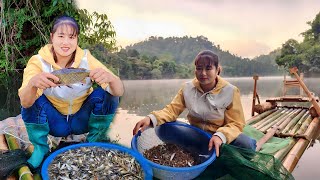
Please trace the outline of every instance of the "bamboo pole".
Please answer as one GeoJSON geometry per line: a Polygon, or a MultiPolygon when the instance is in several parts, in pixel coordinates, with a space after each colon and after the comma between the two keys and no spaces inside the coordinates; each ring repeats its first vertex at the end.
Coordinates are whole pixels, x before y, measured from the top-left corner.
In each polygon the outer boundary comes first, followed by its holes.
{"type": "Polygon", "coordinates": [[[311,93],[306,86],[303,81],[302,81],[297,73],[298,70],[297,67],[294,67],[290,69],[290,73],[294,74],[300,85],[303,89],[307,95],[309,97],[312,104],[318,115],[320,115],[320,107],[316,100],[316,99],[311,93]]]}
{"type": "Polygon", "coordinates": [[[8,147],[6,142],[5,137],[3,134],[0,134],[0,150],[8,150],[8,147]]]}
{"type": "Polygon", "coordinates": [[[278,121],[280,122],[276,124],[279,125],[279,130],[282,130],[287,124],[288,123],[302,110],[300,109],[295,109],[292,113],[291,115],[284,119],[282,120],[284,121],[278,121]],[[284,123],[285,122],[287,123],[284,123]]]}
{"type": "Polygon", "coordinates": [[[275,126],[271,129],[260,139],[258,141],[256,144],[256,151],[259,151],[262,147],[262,145],[266,142],[271,138],[272,138],[275,133],[278,129],[278,126],[275,126]]]}
{"type": "Polygon", "coordinates": [[[307,119],[309,114],[308,111],[300,118],[300,119],[297,123],[289,132],[291,134],[295,134],[301,126],[306,119],[307,119]]]}
{"type": "Polygon", "coordinates": [[[253,77],[254,81],[254,85],[253,98],[252,107],[251,116],[254,116],[254,108],[256,100],[257,94],[257,81],[259,78],[259,76],[258,75],[254,75],[253,77]]]}
{"type": "Polygon", "coordinates": [[[296,109],[292,111],[290,115],[289,115],[285,118],[284,118],[276,124],[279,125],[279,129],[282,128],[282,129],[286,126],[281,126],[280,128],[280,125],[286,121],[288,120],[286,119],[290,119],[290,120],[299,113],[301,109],[296,109]]]}
{"type": "Polygon", "coordinates": [[[292,138],[289,143],[286,147],[282,149],[277,152],[276,153],[274,156],[276,158],[280,160],[281,161],[282,161],[291,149],[296,143],[296,140],[292,138]]]}
{"type": "Polygon", "coordinates": [[[260,114],[267,111],[275,108],[276,107],[276,103],[274,102],[263,102],[265,103],[261,103],[254,106],[254,112],[256,112],[260,114]]]}
{"type": "Polygon", "coordinates": [[[41,175],[37,174],[33,174],[33,179],[36,180],[42,180],[42,179],[41,175]]]}
{"type": "Polygon", "coordinates": [[[319,127],[319,120],[318,118],[314,118],[312,122],[310,124],[308,128],[304,134],[305,137],[309,140],[311,140],[319,127]]]}
{"type": "Polygon", "coordinates": [[[251,125],[255,123],[260,121],[269,115],[275,112],[276,110],[277,109],[274,109],[267,111],[252,118],[246,121],[246,124],[251,125]]]}
{"type": "Polygon", "coordinates": [[[301,112],[301,109],[297,109],[293,114],[282,122],[280,123],[279,123],[278,127],[279,125],[278,131],[280,131],[286,127],[288,123],[290,123],[293,118],[299,113],[301,112]]]}
{"type": "Polygon", "coordinates": [[[266,120],[258,126],[257,125],[256,129],[260,129],[267,125],[268,124],[273,122],[277,120],[278,119],[280,119],[287,115],[290,110],[291,112],[291,109],[287,109],[281,112],[281,113],[277,115],[272,118],[266,120]]]}
{"type": "Polygon", "coordinates": [[[269,121],[267,120],[271,119],[275,117],[276,118],[280,116],[282,114],[280,113],[286,110],[284,109],[278,109],[278,110],[270,115],[266,118],[258,122],[251,126],[255,128],[256,128],[262,124],[266,121],[269,121]]]}
{"type": "MultiPolygon", "coordinates": [[[[291,150],[288,154],[283,162],[284,167],[291,173],[300,159],[303,153],[307,147],[310,142],[308,139],[306,139],[300,138],[296,144],[291,150]]],[[[309,126],[305,134],[306,134],[310,137],[312,137],[317,130],[319,126],[319,119],[315,117],[309,126]]]]}
{"type": "Polygon", "coordinates": [[[293,126],[299,121],[297,120],[301,120],[299,119],[305,114],[307,110],[305,109],[303,109],[297,116],[290,121],[290,123],[280,132],[284,134],[288,132],[292,127],[293,126]]]}
{"type": "Polygon", "coordinates": [[[289,117],[285,119],[285,121],[278,125],[279,124],[274,125],[262,138],[258,140],[256,148],[256,151],[258,151],[263,147],[261,146],[271,138],[275,135],[274,134],[284,128],[291,120],[293,116],[295,116],[296,113],[300,111],[298,111],[296,112],[289,117]]]}
{"type": "Polygon", "coordinates": [[[303,123],[300,128],[297,132],[296,134],[301,135],[305,133],[303,132],[305,132],[312,121],[312,117],[309,115],[305,121],[303,123]]]}
{"type": "Polygon", "coordinates": [[[301,157],[307,146],[309,142],[308,140],[301,138],[300,138],[293,148],[290,151],[286,157],[283,162],[283,166],[290,172],[292,172],[294,169],[296,165],[301,157]]]}
{"type": "MultiPolygon", "coordinates": [[[[18,174],[20,178],[18,179],[25,180],[33,180],[33,179],[30,169],[29,170],[28,166],[24,165],[25,166],[20,167],[18,171],[18,174]]],[[[6,134],[5,136],[7,140],[9,149],[12,150],[19,149],[20,147],[19,143],[17,141],[13,136],[6,134]]]]}
{"type": "Polygon", "coordinates": [[[290,117],[294,115],[293,114],[298,110],[293,110],[293,111],[288,114],[288,115],[283,117],[278,120],[266,125],[265,127],[261,128],[261,131],[265,133],[271,128],[275,125],[279,126],[281,124],[288,118],[292,118],[290,117]]]}
{"type": "Polygon", "coordinates": [[[264,127],[260,128],[260,131],[265,132],[271,127],[276,124],[278,125],[282,123],[285,119],[291,116],[295,111],[294,109],[290,109],[290,110],[285,113],[285,114],[274,121],[270,123],[265,125],[264,127]]]}
{"type": "Polygon", "coordinates": [[[311,115],[312,118],[316,117],[320,117],[319,116],[316,111],[314,106],[312,105],[309,109],[309,111],[311,115]]]}
{"type": "MultiPolygon", "coordinates": [[[[297,128],[294,127],[299,126],[299,122],[304,120],[305,115],[308,115],[308,111],[307,111],[301,116],[303,117],[298,116],[301,118],[298,118],[298,117],[292,120],[288,126],[287,128],[286,126],[286,131],[281,132],[280,137],[298,137],[298,138],[300,137],[294,133],[291,132],[297,128]]],[[[301,137],[306,138],[303,136],[299,136],[301,137]]]]}
{"type": "Polygon", "coordinates": [[[8,146],[10,150],[20,149],[20,145],[19,144],[14,137],[8,134],[5,134],[5,136],[8,146]]]}
{"type": "MultiPolygon", "coordinates": [[[[5,134],[6,142],[7,140],[8,147],[10,150],[19,149],[20,149],[20,145],[16,139],[12,136],[8,134],[5,134]]],[[[7,132],[14,135],[16,134],[14,130],[11,128],[16,127],[16,124],[13,118],[9,118],[11,119],[7,119],[6,122],[7,122],[6,127],[9,127],[7,128],[6,128],[6,132],[7,132]]]]}

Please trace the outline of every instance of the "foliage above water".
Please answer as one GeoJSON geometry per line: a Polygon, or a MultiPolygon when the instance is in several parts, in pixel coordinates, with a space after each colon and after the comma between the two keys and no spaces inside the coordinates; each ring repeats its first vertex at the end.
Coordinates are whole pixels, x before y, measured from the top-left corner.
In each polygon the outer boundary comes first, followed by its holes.
{"type": "Polygon", "coordinates": [[[300,43],[296,40],[292,39],[287,40],[282,46],[281,53],[276,59],[277,64],[286,68],[290,68],[296,66],[302,72],[309,74],[309,75],[315,73],[320,74],[320,11],[316,16],[314,20],[306,23],[311,27],[300,35],[304,36],[304,40],[300,43]]]}

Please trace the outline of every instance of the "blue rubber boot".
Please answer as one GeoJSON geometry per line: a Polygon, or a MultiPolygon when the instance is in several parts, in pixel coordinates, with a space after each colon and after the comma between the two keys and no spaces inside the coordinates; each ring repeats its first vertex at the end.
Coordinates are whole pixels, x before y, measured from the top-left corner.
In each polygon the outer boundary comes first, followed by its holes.
{"type": "Polygon", "coordinates": [[[31,123],[25,123],[25,124],[28,134],[30,142],[33,144],[34,148],[34,150],[31,156],[28,160],[27,163],[33,167],[30,167],[35,169],[39,167],[43,160],[45,155],[49,152],[49,145],[47,144],[48,136],[47,138],[49,131],[49,127],[48,123],[41,124],[31,123]]]}
{"type": "Polygon", "coordinates": [[[102,115],[94,115],[92,112],[89,119],[89,125],[88,127],[89,133],[87,137],[87,141],[90,142],[110,142],[110,138],[108,137],[108,133],[109,127],[114,118],[114,114],[102,115]]]}

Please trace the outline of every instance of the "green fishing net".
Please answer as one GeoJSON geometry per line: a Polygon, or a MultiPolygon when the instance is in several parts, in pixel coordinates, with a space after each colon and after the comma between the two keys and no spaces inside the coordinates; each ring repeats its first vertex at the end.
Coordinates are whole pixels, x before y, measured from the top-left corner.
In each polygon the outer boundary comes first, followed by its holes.
{"type": "MultiPolygon", "coordinates": [[[[272,179],[277,180],[289,180],[294,179],[290,172],[284,167],[280,161],[273,156],[278,150],[282,149],[288,145],[290,141],[290,138],[284,139],[273,137],[266,143],[262,147],[261,151],[257,152],[247,149],[241,148],[227,144],[223,144],[220,149],[220,155],[201,175],[197,177],[198,180],[215,179],[223,180],[228,179],[226,180],[240,179],[249,180],[253,179],[266,180],[272,179]]],[[[264,134],[250,126],[246,126],[243,133],[257,140],[259,140],[264,134]]]]}
{"type": "Polygon", "coordinates": [[[18,150],[0,150],[0,179],[2,180],[2,179],[4,180],[16,170],[22,166],[27,164],[28,154],[24,151],[20,149],[16,149],[18,150]]]}
{"type": "MultiPolygon", "coordinates": [[[[289,145],[290,141],[292,141],[293,138],[287,137],[289,138],[281,138],[273,137],[270,139],[265,143],[263,145],[260,151],[259,152],[266,154],[274,155],[275,153],[281,149],[282,149],[289,145]]],[[[257,141],[262,138],[265,134],[264,134],[260,131],[254,128],[249,125],[246,125],[243,130],[243,133],[257,141]]]]}
{"type": "Polygon", "coordinates": [[[240,148],[231,145],[223,144],[220,150],[220,155],[201,175],[196,178],[200,180],[211,179],[219,179],[223,180],[228,179],[242,179],[249,180],[253,179],[266,180],[272,179],[277,180],[289,180],[294,179],[290,172],[289,173],[285,167],[283,167],[282,163],[275,158],[271,155],[265,154],[259,152],[255,152],[251,150],[240,148]]]}

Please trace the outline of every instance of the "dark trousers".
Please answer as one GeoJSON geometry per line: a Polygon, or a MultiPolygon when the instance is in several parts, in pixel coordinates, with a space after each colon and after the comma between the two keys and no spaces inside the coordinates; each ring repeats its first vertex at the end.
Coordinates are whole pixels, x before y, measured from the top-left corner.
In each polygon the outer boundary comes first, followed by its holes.
{"type": "Polygon", "coordinates": [[[65,137],[71,134],[82,134],[88,132],[88,121],[91,114],[92,113],[96,115],[103,115],[114,114],[118,106],[119,102],[119,97],[112,96],[111,94],[99,87],[94,90],[87,98],[78,112],[67,116],[60,113],[50,102],[45,95],[40,96],[31,107],[27,108],[22,108],[21,112],[23,121],[27,123],[31,123],[42,124],[48,122],[50,130],[49,134],[58,137],[65,137]]]}

